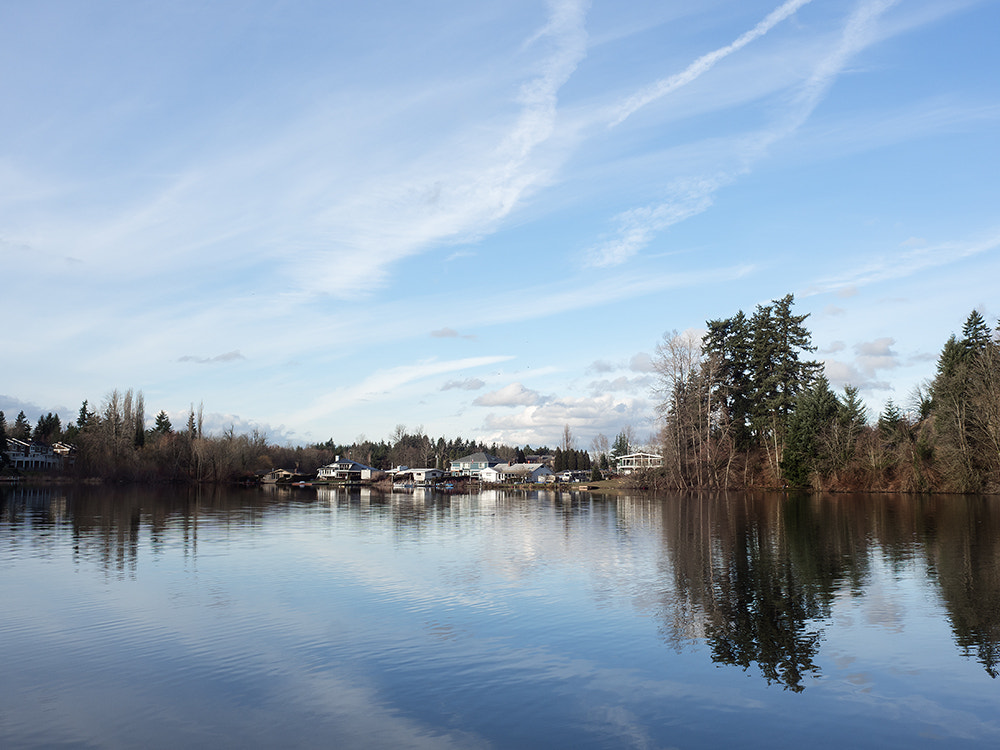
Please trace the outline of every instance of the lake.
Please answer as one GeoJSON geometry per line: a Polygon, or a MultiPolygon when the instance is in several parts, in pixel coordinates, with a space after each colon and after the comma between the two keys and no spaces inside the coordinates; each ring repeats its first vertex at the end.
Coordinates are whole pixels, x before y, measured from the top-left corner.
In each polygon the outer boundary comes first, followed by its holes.
{"type": "Polygon", "coordinates": [[[671,748],[997,748],[1000,740],[1000,497],[950,496],[801,495],[730,493],[605,496],[581,492],[381,493],[367,489],[293,488],[0,487],[0,748],[32,747],[671,748]]]}

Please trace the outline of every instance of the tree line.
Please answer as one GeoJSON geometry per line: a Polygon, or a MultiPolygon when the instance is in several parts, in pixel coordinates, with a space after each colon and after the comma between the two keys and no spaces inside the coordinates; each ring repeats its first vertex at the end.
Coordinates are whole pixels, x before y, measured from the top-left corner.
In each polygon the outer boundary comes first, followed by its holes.
{"type": "Polygon", "coordinates": [[[40,418],[34,430],[22,411],[8,430],[4,413],[0,410],[0,462],[5,461],[6,436],[51,445],[57,442],[71,443],[75,450],[65,473],[81,478],[93,477],[121,481],[172,481],[221,482],[249,480],[276,467],[302,474],[312,474],[339,456],[382,470],[399,466],[448,469],[452,460],[481,451],[512,463],[523,463],[538,455],[551,456],[555,470],[592,468],[588,451],[575,449],[568,426],[564,431],[564,445],[556,448],[506,445],[473,440],[428,436],[420,426],[412,430],[398,424],[389,440],[370,440],[363,436],[348,445],[331,440],[306,446],[280,446],[269,441],[265,433],[257,429],[238,435],[232,427],[217,436],[203,432],[203,407],[191,407],[184,425],[176,429],[165,411],[160,410],[148,426],[143,391],[113,389],[96,409],[85,399],[75,420],[64,427],[58,415],[50,413],[40,418]]]}
{"type": "Polygon", "coordinates": [[[663,467],[649,473],[639,481],[665,488],[733,488],[789,486],[825,490],[860,490],[990,492],[1000,490],[1000,342],[977,310],[969,314],[960,336],[952,335],[941,350],[934,378],[916,390],[906,411],[891,400],[871,424],[857,387],[847,385],[841,395],[833,392],[819,362],[808,358],[814,348],[804,315],[794,315],[792,294],[746,313],[707,321],[707,332],[702,338],[670,332],[665,334],[655,353],[663,467]]]}

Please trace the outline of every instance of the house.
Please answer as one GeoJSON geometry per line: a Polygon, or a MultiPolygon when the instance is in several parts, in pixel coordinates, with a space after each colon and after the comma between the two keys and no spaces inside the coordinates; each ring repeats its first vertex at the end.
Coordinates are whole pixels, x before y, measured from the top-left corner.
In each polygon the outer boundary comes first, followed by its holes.
{"type": "Polygon", "coordinates": [[[6,454],[8,459],[8,464],[13,468],[19,470],[50,470],[62,468],[63,463],[63,456],[55,452],[52,447],[45,444],[8,437],[6,454]]]}
{"type": "Polygon", "coordinates": [[[450,470],[454,475],[478,477],[483,470],[501,463],[501,460],[497,457],[484,452],[477,452],[450,462],[450,470]]]}
{"type": "Polygon", "coordinates": [[[371,479],[377,470],[363,464],[336,456],[334,462],[319,468],[317,472],[317,479],[321,481],[358,481],[371,479]]]}
{"type": "Polygon", "coordinates": [[[402,470],[397,470],[394,474],[394,481],[402,482],[411,481],[416,484],[428,484],[436,482],[445,477],[446,472],[440,469],[434,468],[409,468],[403,467],[402,470]]]}
{"type": "Polygon", "coordinates": [[[294,475],[291,471],[284,469],[273,469],[264,475],[261,480],[263,484],[275,484],[281,482],[291,482],[294,475]]]}
{"type": "Polygon", "coordinates": [[[643,452],[634,453],[619,456],[615,459],[617,473],[627,475],[639,470],[650,468],[656,468],[662,466],[662,455],[643,452]]]}
{"type": "Polygon", "coordinates": [[[553,472],[548,467],[541,463],[499,464],[484,469],[479,473],[482,481],[492,483],[537,483],[545,481],[544,477],[552,476],[553,472]]]}

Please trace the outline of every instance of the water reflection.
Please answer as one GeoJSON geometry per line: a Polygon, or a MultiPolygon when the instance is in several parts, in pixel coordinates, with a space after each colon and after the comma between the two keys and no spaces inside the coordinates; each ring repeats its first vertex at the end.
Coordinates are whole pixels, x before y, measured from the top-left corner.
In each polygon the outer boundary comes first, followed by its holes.
{"type": "MultiPolygon", "coordinates": [[[[21,557],[72,554],[74,562],[96,564],[109,575],[134,580],[146,549],[153,559],[173,548],[194,562],[206,533],[213,540],[249,534],[276,516],[308,511],[353,526],[361,535],[374,524],[386,524],[399,545],[430,537],[455,546],[472,535],[482,544],[486,522],[498,522],[506,535],[520,538],[495,552],[479,552],[479,562],[512,577],[526,577],[548,559],[591,570],[595,600],[612,601],[624,591],[658,618],[663,639],[676,649],[692,643],[707,643],[712,661],[760,674],[765,681],[800,693],[821,671],[819,656],[839,596],[863,597],[871,582],[875,560],[901,575],[917,566],[936,587],[960,652],[977,660],[991,677],[997,677],[1000,640],[1000,506],[995,498],[971,497],[791,496],[761,493],[712,493],[677,496],[601,498],[578,492],[492,490],[474,494],[442,495],[419,489],[409,493],[384,493],[368,488],[271,488],[267,489],[102,487],[96,488],[0,488],[0,561],[21,557]],[[624,549],[644,533],[653,535],[648,559],[640,555],[626,564],[624,549]]],[[[472,592],[481,584],[479,571],[452,572],[454,587],[472,592]]]]}
{"type": "Polygon", "coordinates": [[[929,580],[937,584],[958,645],[965,655],[974,655],[991,677],[996,677],[1000,624],[1000,522],[997,499],[942,496],[923,498],[856,495],[820,496],[741,493],[692,494],[679,501],[628,498],[620,501],[619,515],[628,519],[650,518],[663,533],[663,547],[674,586],[668,590],[661,608],[666,640],[675,645],[703,638],[710,644],[713,660],[747,669],[755,665],[765,680],[801,692],[805,675],[819,675],[816,657],[838,592],[862,596],[868,583],[873,559],[883,559],[899,573],[921,563],[929,580]]]}

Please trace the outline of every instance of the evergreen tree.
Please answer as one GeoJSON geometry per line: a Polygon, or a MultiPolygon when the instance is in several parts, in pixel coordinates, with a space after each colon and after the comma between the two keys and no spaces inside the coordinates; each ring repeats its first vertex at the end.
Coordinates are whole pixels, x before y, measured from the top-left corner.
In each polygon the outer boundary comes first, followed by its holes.
{"type": "Polygon", "coordinates": [[[58,415],[49,412],[46,416],[40,416],[32,435],[32,440],[36,442],[47,444],[51,444],[58,441],[61,437],[61,424],[58,415]]]}
{"type": "Polygon", "coordinates": [[[974,353],[983,351],[992,341],[991,331],[979,311],[973,310],[968,317],[963,327],[963,335],[961,343],[963,348],[966,353],[974,353]]]}
{"type": "Polygon", "coordinates": [[[906,422],[905,416],[899,406],[895,404],[893,400],[889,399],[886,404],[878,419],[877,428],[879,435],[882,440],[890,445],[894,445],[898,442],[901,435],[908,426],[906,422]]]}
{"type": "Polygon", "coordinates": [[[721,405],[727,413],[728,423],[732,426],[734,440],[738,449],[744,450],[750,446],[750,420],[753,389],[751,378],[752,362],[751,358],[752,338],[749,323],[742,310],[730,319],[711,320],[707,322],[708,331],[703,340],[704,351],[711,360],[711,370],[714,376],[711,384],[714,394],[713,401],[721,405]]]}
{"type": "Polygon", "coordinates": [[[818,362],[800,360],[800,353],[815,350],[810,341],[810,334],[803,324],[808,315],[793,315],[790,310],[795,298],[789,294],[767,306],[759,306],[751,321],[753,341],[752,348],[752,377],[754,388],[751,417],[751,423],[759,441],[766,446],[775,466],[780,462],[787,420],[794,407],[797,396],[809,387],[821,367],[818,362]]]}
{"type": "Polygon", "coordinates": [[[843,407],[830,389],[825,376],[819,376],[811,388],[801,393],[797,399],[795,409],[788,421],[787,442],[782,459],[782,471],[788,482],[795,486],[808,486],[813,471],[817,470],[821,451],[827,444],[826,436],[830,433],[843,407]]]}
{"type": "Polygon", "coordinates": [[[77,426],[81,431],[96,424],[97,418],[96,412],[90,409],[86,398],[82,403],[76,422],[77,426]]]}
{"type": "Polygon", "coordinates": [[[154,424],[153,431],[162,435],[168,434],[172,433],[172,425],[166,412],[162,410],[156,416],[154,424]]]}
{"type": "Polygon", "coordinates": [[[799,394],[808,389],[821,369],[820,363],[802,358],[804,353],[814,351],[810,334],[804,323],[808,315],[792,314],[794,296],[790,294],[765,306],[759,306],[749,320],[742,311],[732,318],[709,321],[704,346],[712,375],[709,394],[712,403],[721,405],[736,450],[745,451],[755,443],[764,449],[775,475],[779,468],[788,420],[799,394]]]}
{"type": "Polygon", "coordinates": [[[31,426],[25,414],[22,409],[17,416],[9,437],[25,441],[30,441],[31,437],[31,426]]]}
{"type": "Polygon", "coordinates": [[[964,323],[961,340],[951,336],[942,350],[937,367],[937,374],[930,387],[931,406],[937,440],[936,444],[940,467],[956,488],[962,491],[979,490],[991,472],[1000,472],[1000,415],[996,414],[1000,388],[997,384],[1000,359],[991,331],[979,313],[973,310],[964,323]]]}
{"type": "Polygon", "coordinates": [[[615,459],[621,456],[630,454],[632,451],[632,447],[627,433],[624,429],[617,436],[612,446],[610,455],[611,459],[615,459]]]}

